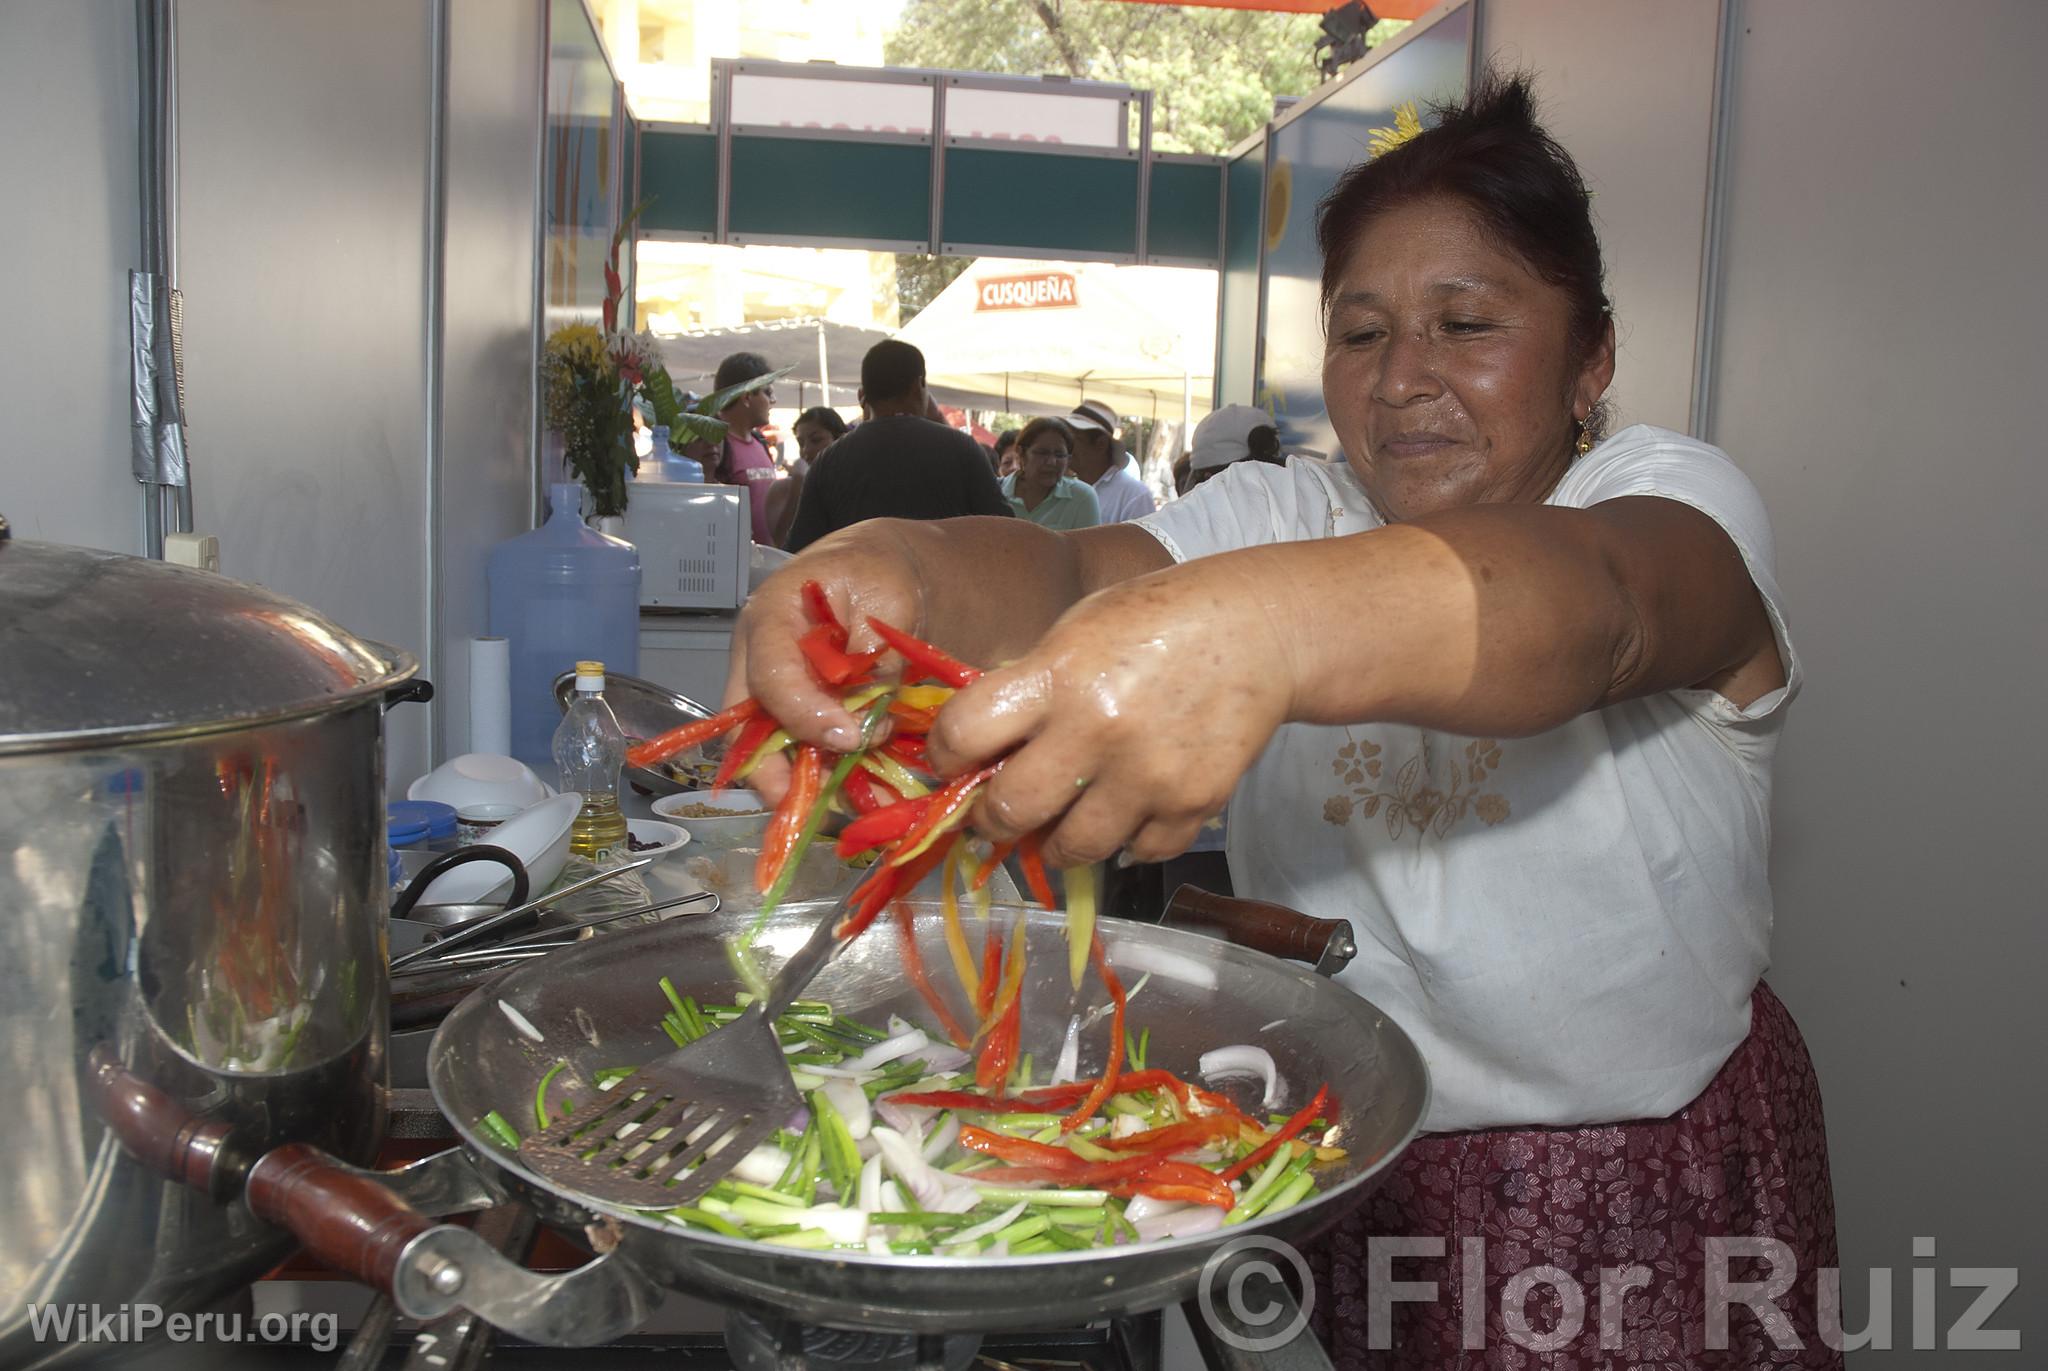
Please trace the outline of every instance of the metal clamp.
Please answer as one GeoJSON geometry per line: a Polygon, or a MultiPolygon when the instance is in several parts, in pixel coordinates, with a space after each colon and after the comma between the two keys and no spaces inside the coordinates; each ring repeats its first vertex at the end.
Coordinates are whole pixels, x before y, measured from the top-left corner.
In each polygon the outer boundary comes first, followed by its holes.
{"type": "Polygon", "coordinates": [[[589,1346],[629,1333],[644,1323],[661,1300],[661,1292],[615,1249],[574,1270],[551,1276],[538,1275],[507,1259],[470,1229],[442,1224],[419,1234],[402,1250],[392,1282],[393,1299],[403,1313],[422,1320],[437,1319],[459,1308],[467,1309],[497,1328],[543,1346],[589,1346]]]}

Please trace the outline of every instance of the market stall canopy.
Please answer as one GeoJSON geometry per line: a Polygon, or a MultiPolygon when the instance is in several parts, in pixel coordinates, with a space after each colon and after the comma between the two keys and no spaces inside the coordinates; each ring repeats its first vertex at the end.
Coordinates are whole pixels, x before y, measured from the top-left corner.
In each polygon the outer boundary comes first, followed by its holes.
{"type": "MultiPolygon", "coordinates": [[[[699,394],[709,392],[719,361],[736,351],[751,351],[764,356],[775,368],[794,367],[788,377],[778,383],[777,404],[799,409],[822,403],[846,409],[857,405],[861,361],[868,349],[889,335],[887,331],[810,317],[763,321],[732,327],[698,329],[656,337],[676,387],[699,394]],[[821,338],[824,346],[822,380],[819,350],[821,338]]],[[[930,389],[941,405],[960,410],[1004,411],[1027,414],[1065,414],[1072,404],[1057,400],[1009,405],[999,387],[994,391],[934,383],[930,389]]]]}
{"type": "MultiPolygon", "coordinates": [[[[1202,7],[1300,14],[1321,14],[1341,4],[1343,0],[1124,0],[1128,3],[1170,4],[1202,7]]],[[[1376,19],[1415,20],[1427,12],[1440,0],[1368,0],[1368,5],[1376,19]]]]}
{"type": "Polygon", "coordinates": [[[1019,413],[1070,409],[1084,398],[1105,400],[1123,414],[1181,420],[1185,403],[1196,417],[1209,409],[1215,338],[1216,272],[1199,269],[983,258],[970,267],[896,335],[921,348],[935,392],[977,392],[998,398],[993,407],[1019,413]]]}

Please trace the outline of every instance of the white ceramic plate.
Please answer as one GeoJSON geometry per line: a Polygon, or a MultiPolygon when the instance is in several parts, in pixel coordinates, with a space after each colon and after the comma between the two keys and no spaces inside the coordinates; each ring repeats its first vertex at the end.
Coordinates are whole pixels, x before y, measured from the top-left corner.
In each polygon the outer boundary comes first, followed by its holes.
{"type": "Polygon", "coordinates": [[[757,793],[746,789],[729,789],[715,797],[709,790],[687,791],[655,800],[652,809],[662,820],[679,825],[689,832],[700,849],[726,849],[750,846],[758,849],[771,817],[757,793]],[[732,812],[730,817],[691,816],[678,812],[692,805],[702,805],[732,812]]]}
{"type": "Polygon", "coordinates": [[[629,855],[631,859],[650,858],[658,860],[671,854],[689,843],[692,835],[676,825],[655,820],[628,819],[628,828],[634,840],[641,844],[658,843],[658,847],[636,847],[629,855]]]}
{"type": "MultiPolygon", "coordinates": [[[[536,898],[553,884],[567,862],[572,825],[583,804],[579,793],[567,792],[538,803],[492,830],[490,844],[511,851],[526,866],[529,877],[529,898],[536,898]]],[[[511,876],[495,863],[471,862],[436,878],[422,897],[423,904],[470,903],[498,900],[510,893],[511,876]]]]}

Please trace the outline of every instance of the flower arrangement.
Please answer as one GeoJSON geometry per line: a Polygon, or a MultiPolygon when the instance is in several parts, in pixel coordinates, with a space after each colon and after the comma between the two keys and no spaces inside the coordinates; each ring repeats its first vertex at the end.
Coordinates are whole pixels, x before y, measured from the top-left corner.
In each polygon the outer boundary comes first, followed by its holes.
{"type": "Polygon", "coordinates": [[[604,270],[607,292],[602,308],[602,328],[588,323],[565,325],[547,337],[540,356],[544,423],[563,437],[565,464],[591,494],[593,512],[600,517],[624,514],[627,502],[627,474],[638,472],[639,460],[633,446],[632,409],[637,396],[647,401],[657,425],[667,426],[675,450],[696,439],[723,440],[728,426],[715,416],[734,400],[787,374],[787,368],[714,393],[686,408],[679,400],[655,339],[645,332],[619,331],[617,320],[624,286],[617,267],[621,246],[645,202],[628,213],[613,236],[604,270]]]}

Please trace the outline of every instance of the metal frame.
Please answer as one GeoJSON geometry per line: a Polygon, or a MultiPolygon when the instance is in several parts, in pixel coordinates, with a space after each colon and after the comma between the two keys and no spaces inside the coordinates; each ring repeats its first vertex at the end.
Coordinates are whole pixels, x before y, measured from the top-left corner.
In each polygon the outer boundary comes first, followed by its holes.
{"type": "Polygon", "coordinates": [[[1219,271],[1219,285],[1224,239],[1223,215],[1227,207],[1227,176],[1228,160],[1224,157],[1206,154],[1152,153],[1147,159],[1147,198],[1141,218],[1142,247],[1145,251],[1145,262],[1152,265],[1175,266],[1219,271]],[[1218,224],[1215,250],[1213,256],[1205,258],[1152,253],[1149,245],[1150,211],[1149,190],[1150,168],[1161,164],[1211,166],[1218,170],[1218,224]]]}
{"type": "MultiPolygon", "coordinates": [[[[445,509],[445,362],[447,225],[448,219],[447,177],[452,0],[433,0],[427,18],[431,68],[430,129],[427,152],[428,206],[424,251],[426,285],[425,318],[425,458],[426,498],[423,509],[427,555],[425,573],[425,628],[421,668],[428,680],[443,680],[441,645],[445,621],[443,516],[445,509]]],[[[426,745],[429,758],[442,758],[447,695],[437,691],[428,708],[426,745]]]]}
{"type": "Polygon", "coordinates": [[[1702,257],[1696,323],[1693,383],[1687,431],[1703,440],[1712,443],[1713,405],[1718,379],[1718,318],[1722,288],[1722,251],[1725,229],[1729,151],[1734,113],[1737,46],[1741,29],[1740,0],[1720,0],[1720,22],[1716,50],[1715,105],[1709,139],[1707,189],[1703,211],[1702,257]]]}

